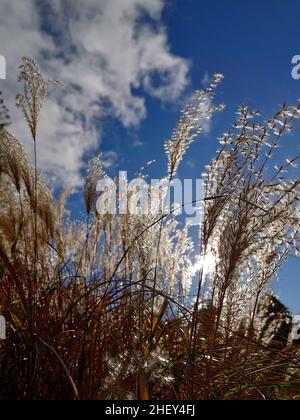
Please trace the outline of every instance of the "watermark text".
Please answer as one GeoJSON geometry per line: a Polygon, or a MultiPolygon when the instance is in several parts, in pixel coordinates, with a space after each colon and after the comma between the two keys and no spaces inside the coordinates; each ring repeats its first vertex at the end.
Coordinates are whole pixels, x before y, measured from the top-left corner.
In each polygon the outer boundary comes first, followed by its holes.
{"type": "Polygon", "coordinates": [[[4,317],[2,316],[0,316],[0,340],[5,340],[6,338],[6,322],[4,317]]]}
{"type": "Polygon", "coordinates": [[[6,78],[6,60],[4,56],[2,55],[0,55],[0,80],[5,80],[6,78]]]}
{"type": "Polygon", "coordinates": [[[292,63],[294,66],[292,70],[292,78],[295,80],[299,80],[300,78],[300,55],[294,55],[292,59],[292,63]]]}
{"type": "Polygon", "coordinates": [[[129,182],[126,171],[121,171],[117,180],[106,177],[99,181],[97,185],[97,193],[100,193],[96,206],[98,214],[122,215],[127,214],[139,216],[144,215],[156,215],[169,214],[173,212],[177,215],[185,215],[187,219],[187,224],[196,224],[200,223],[203,210],[204,196],[204,180],[200,179],[180,179],[176,178],[171,181],[167,179],[152,179],[148,184],[144,178],[136,178],[129,182]]]}

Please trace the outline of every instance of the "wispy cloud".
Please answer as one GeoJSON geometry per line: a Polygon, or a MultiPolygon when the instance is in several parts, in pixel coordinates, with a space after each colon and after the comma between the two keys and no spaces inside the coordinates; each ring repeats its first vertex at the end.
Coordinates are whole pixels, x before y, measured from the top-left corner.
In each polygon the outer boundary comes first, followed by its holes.
{"type": "Polygon", "coordinates": [[[191,169],[195,169],[196,168],[196,164],[195,163],[192,159],[188,159],[187,161],[186,159],[186,166],[191,169]]]}
{"type": "Polygon", "coordinates": [[[143,147],[144,143],[143,141],[142,141],[138,138],[136,138],[133,143],[132,146],[132,147],[136,148],[143,147]]]}
{"type": "Polygon", "coordinates": [[[117,165],[118,159],[119,158],[117,153],[113,151],[110,151],[102,153],[102,159],[104,168],[107,169],[114,167],[117,165]]]}
{"type": "MultiPolygon", "coordinates": [[[[187,85],[189,65],[187,61],[172,54],[161,16],[165,4],[165,0],[27,0],[1,0],[0,30],[1,48],[0,53],[6,56],[9,73],[8,80],[2,83],[3,89],[11,99],[17,92],[15,79],[18,74],[15,70],[22,56],[27,55],[37,58],[46,73],[52,77],[64,80],[64,87],[53,92],[44,109],[39,136],[39,158],[40,166],[62,183],[69,186],[81,185],[81,171],[85,163],[85,155],[99,146],[101,139],[99,120],[108,116],[117,118],[125,127],[137,127],[146,114],[145,100],[144,96],[135,94],[136,89],[164,101],[176,101],[187,85]]],[[[14,131],[30,150],[31,142],[24,135],[24,124],[18,111],[14,110],[14,131]]]]}

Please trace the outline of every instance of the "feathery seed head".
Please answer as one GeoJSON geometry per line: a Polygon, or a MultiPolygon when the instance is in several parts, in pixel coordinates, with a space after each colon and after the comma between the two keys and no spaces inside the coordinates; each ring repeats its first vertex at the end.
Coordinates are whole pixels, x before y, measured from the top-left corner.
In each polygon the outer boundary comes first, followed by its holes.
{"type": "Polygon", "coordinates": [[[213,77],[212,81],[208,88],[204,91],[197,91],[189,104],[181,113],[180,119],[173,133],[171,140],[167,140],[165,143],[165,149],[168,159],[168,174],[171,179],[176,173],[179,165],[184,155],[197,136],[202,132],[205,126],[205,121],[210,120],[213,114],[224,109],[224,105],[215,106],[211,104],[215,94],[216,88],[223,78],[223,75],[217,73],[213,77]]]}
{"type": "Polygon", "coordinates": [[[20,68],[19,82],[23,83],[24,89],[22,94],[18,94],[16,98],[16,106],[21,109],[24,115],[31,132],[34,141],[36,141],[37,132],[40,115],[43,104],[48,94],[48,87],[51,85],[59,84],[59,82],[45,79],[40,70],[37,63],[33,59],[23,56],[20,68]]]}

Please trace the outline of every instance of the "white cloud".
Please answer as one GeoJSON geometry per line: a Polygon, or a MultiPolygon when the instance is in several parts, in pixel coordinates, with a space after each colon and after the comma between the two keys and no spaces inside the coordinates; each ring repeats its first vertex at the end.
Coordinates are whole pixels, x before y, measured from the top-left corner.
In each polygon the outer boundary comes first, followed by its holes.
{"type": "Polygon", "coordinates": [[[103,165],[105,169],[108,169],[117,165],[118,159],[118,154],[115,152],[113,151],[103,152],[102,155],[103,165]]]}
{"type": "MultiPolygon", "coordinates": [[[[161,20],[161,14],[165,4],[164,0],[48,0],[37,2],[33,0],[0,0],[1,4],[0,27],[1,53],[6,57],[9,75],[7,81],[1,83],[9,96],[13,99],[17,92],[16,85],[17,67],[21,57],[27,55],[38,59],[47,74],[64,81],[64,87],[53,91],[44,109],[39,136],[39,158],[40,166],[66,185],[76,186],[81,184],[81,170],[85,164],[84,156],[99,145],[101,138],[99,127],[99,121],[109,115],[119,119],[125,127],[136,127],[146,115],[145,99],[142,94],[136,94],[136,89],[164,101],[175,101],[187,86],[188,62],[172,54],[168,42],[166,31],[161,20]]],[[[24,123],[20,117],[20,111],[13,110],[14,130],[30,151],[32,145],[29,139],[24,137],[24,123]]]]}

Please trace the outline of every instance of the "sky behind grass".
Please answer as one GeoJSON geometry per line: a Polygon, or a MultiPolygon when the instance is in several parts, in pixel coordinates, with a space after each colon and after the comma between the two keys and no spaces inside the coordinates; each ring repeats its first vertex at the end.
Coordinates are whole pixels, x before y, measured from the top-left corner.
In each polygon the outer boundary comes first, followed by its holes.
{"type": "MultiPolygon", "coordinates": [[[[200,1],[188,0],[171,2],[164,12],[163,19],[167,29],[172,52],[191,61],[190,90],[199,88],[206,74],[211,76],[216,71],[224,74],[225,78],[220,88],[217,100],[226,104],[226,110],[221,114],[214,117],[210,132],[201,137],[191,148],[180,170],[180,176],[186,178],[199,177],[204,167],[214,155],[217,145],[217,137],[230,128],[234,120],[234,114],[241,103],[261,111],[263,117],[268,118],[283,102],[294,103],[300,98],[300,81],[293,80],[291,76],[291,60],[293,56],[300,53],[299,27],[300,15],[300,4],[297,0],[284,2],[275,0],[251,2],[251,8],[248,3],[235,0],[200,1]]],[[[165,170],[165,160],[162,154],[162,141],[170,135],[179,113],[175,106],[164,106],[148,98],[147,102],[148,116],[137,133],[131,134],[143,142],[143,146],[130,151],[127,135],[115,126],[110,126],[104,138],[103,147],[111,148],[111,141],[121,157],[120,167],[134,171],[147,160],[158,159],[157,167],[153,171],[157,176],[165,170]]],[[[281,271],[279,278],[274,284],[274,288],[284,302],[294,312],[300,311],[300,263],[299,258],[292,257],[281,271]]],[[[286,143],[278,153],[290,157],[299,150],[300,136],[300,127],[295,127],[293,134],[285,139],[286,143]]],[[[292,175],[299,176],[299,169],[292,175]]]]}

